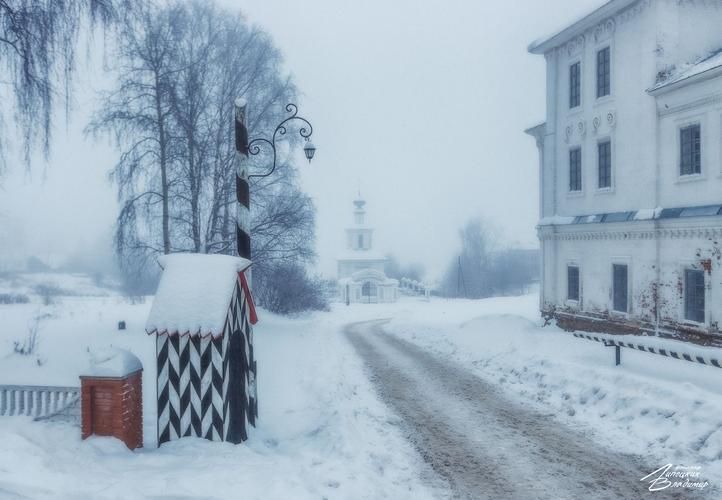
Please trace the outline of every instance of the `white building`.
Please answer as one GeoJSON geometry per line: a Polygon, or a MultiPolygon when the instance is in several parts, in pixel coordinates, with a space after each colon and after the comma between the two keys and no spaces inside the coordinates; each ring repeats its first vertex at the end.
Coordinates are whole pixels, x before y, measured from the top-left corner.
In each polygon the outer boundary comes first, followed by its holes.
{"type": "Polygon", "coordinates": [[[354,224],[346,230],[347,252],[338,258],[338,274],[339,292],[343,302],[377,303],[382,302],[395,302],[398,297],[398,280],[390,279],[385,275],[385,268],[386,258],[374,252],[373,247],[373,229],[365,224],[365,201],[357,198],[354,202],[354,224]]]}
{"type": "Polygon", "coordinates": [[[542,251],[541,310],[567,328],[620,332],[652,332],[702,342],[714,342],[722,316],[722,56],[722,2],[698,0],[614,0],[561,31],[530,46],[531,53],[545,56],[547,68],[547,121],[526,131],[536,138],[540,153],[540,222],[538,230],[542,251]]]}

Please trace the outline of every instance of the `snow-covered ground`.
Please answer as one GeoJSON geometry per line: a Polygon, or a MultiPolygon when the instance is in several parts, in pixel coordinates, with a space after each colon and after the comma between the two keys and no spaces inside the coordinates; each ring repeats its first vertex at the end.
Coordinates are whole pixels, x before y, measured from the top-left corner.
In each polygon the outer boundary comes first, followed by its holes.
{"type": "Polygon", "coordinates": [[[722,484],[722,369],[628,349],[622,349],[622,366],[614,367],[614,350],[599,343],[577,338],[552,326],[541,328],[538,312],[538,296],[534,294],[522,297],[489,299],[481,301],[434,301],[424,308],[414,307],[400,308],[385,329],[439,354],[458,361],[483,378],[504,387],[508,394],[549,411],[556,419],[581,429],[600,444],[621,452],[646,456],[651,463],[700,466],[703,474],[718,486],[722,484]]]}
{"type": "MultiPolygon", "coordinates": [[[[246,445],[236,446],[189,438],[155,447],[154,341],[142,331],[151,302],[133,305],[120,296],[102,297],[63,297],[53,306],[42,306],[36,296],[28,305],[0,305],[0,384],[78,385],[78,375],[89,363],[91,352],[111,345],[128,349],[144,363],[144,420],[145,448],[131,453],[119,440],[94,437],[81,442],[79,428],[64,423],[34,422],[24,417],[0,417],[0,498],[262,498],[266,499],[341,498],[432,498],[432,491],[418,479],[424,464],[396,427],[395,418],[377,398],[364,375],[362,363],[339,332],[347,315],[322,313],[294,319],[280,318],[262,310],[255,334],[259,363],[260,421],[246,445]],[[40,317],[38,353],[30,357],[13,354],[13,341],[21,340],[36,317],[40,317]],[[127,322],[126,331],[116,330],[119,319],[127,322]]],[[[359,310],[355,317],[374,312],[359,310]]]]}
{"type": "Polygon", "coordinates": [[[35,422],[19,417],[0,417],[0,497],[61,498],[140,498],[144,497],[263,498],[428,498],[445,493],[422,481],[430,476],[418,453],[404,440],[397,417],[378,399],[359,358],[341,332],[344,324],[368,319],[391,318],[385,329],[465,366],[488,381],[501,385],[511,396],[587,433],[601,446],[650,457],[649,463],[702,466],[703,475],[722,486],[722,393],[720,369],[624,349],[620,368],[613,365],[613,350],[549,327],[540,328],[536,295],[477,301],[403,298],[398,304],[335,306],[330,313],[317,313],[294,319],[280,318],[261,310],[255,332],[259,369],[260,423],[244,446],[236,446],[189,438],[155,448],[154,343],[142,331],[152,299],[136,305],[106,289],[106,296],[67,296],[46,307],[35,295],[31,304],[0,305],[0,384],[78,385],[78,376],[88,363],[92,351],[112,346],[130,349],[147,367],[144,378],[145,448],[131,453],[117,440],[97,437],[81,442],[79,429],[63,423],[35,422]],[[13,353],[14,341],[21,341],[35,323],[39,333],[37,353],[28,357],[13,353]],[[119,320],[126,320],[127,330],[117,331],[119,320]]]}

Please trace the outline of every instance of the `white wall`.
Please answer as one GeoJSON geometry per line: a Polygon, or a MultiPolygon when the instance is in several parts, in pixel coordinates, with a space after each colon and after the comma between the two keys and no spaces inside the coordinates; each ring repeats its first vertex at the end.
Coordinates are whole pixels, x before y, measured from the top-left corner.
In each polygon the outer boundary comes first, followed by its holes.
{"type": "MultiPolygon", "coordinates": [[[[617,15],[585,33],[583,43],[578,39],[547,53],[547,137],[544,144],[543,178],[541,183],[542,217],[554,215],[580,215],[633,210],[660,206],[678,206],[682,200],[691,200],[696,189],[681,187],[669,177],[660,178],[659,191],[657,187],[657,166],[671,158],[667,149],[676,145],[667,128],[658,139],[665,151],[657,151],[657,106],[654,98],[646,92],[655,84],[657,72],[674,64],[679,66],[696,60],[713,49],[722,48],[722,2],[712,2],[668,0],[642,0],[628,10],[617,15]],[[597,190],[597,142],[607,138],[612,140],[613,189],[597,190]],[[596,51],[608,45],[611,51],[611,96],[596,99],[596,51]],[[569,193],[569,149],[582,146],[583,158],[582,193],[569,193]],[[582,106],[569,110],[569,66],[579,60],[582,68],[582,106]],[[675,201],[675,192],[679,192],[679,201],[675,201]]],[[[710,115],[706,132],[718,145],[720,138],[720,118],[710,115]]],[[[711,159],[718,171],[722,156],[718,151],[708,148],[711,159]]],[[[709,84],[710,89],[699,88],[693,92],[711,92],[715,85],[719,90],[719,82],[709,84]]],[[[703,191],[712,194],[717,186],[710,183],[703,191]]]]}

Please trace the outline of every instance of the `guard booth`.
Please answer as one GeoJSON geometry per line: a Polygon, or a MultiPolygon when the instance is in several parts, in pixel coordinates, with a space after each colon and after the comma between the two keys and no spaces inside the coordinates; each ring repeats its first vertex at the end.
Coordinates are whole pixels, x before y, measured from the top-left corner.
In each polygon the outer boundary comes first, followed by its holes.
{"type": "Polygon", "coordinates": [[[246,259],[222,255],[180,253],[161,256],[158,261],[163,270],[158,289],[146,325],[146,332],[156,338],[158,444],[188,436],[239,443],[247,439],[249,426],[255,426],[258,408],[256,389],[256,362],[254,357],[252,325],[258,322],[246,275],[252,262],[246,259]]]}

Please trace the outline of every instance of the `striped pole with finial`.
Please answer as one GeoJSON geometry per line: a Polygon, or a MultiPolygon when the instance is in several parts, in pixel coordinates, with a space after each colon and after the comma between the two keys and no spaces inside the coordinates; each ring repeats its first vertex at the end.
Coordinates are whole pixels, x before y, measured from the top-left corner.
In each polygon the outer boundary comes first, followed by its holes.
{"type": "Polygon", "coordinates": [[[251,260],[250,220],[250,210],[249,206],[250,200],[248,176],[248,132],[246,124],[247,110],[247,104],[245,99],[239,97],[235,102],[235,144],[238,157],[236,179],[237,213],[236,221],[237,251],[239,256],[251,260]]]}

